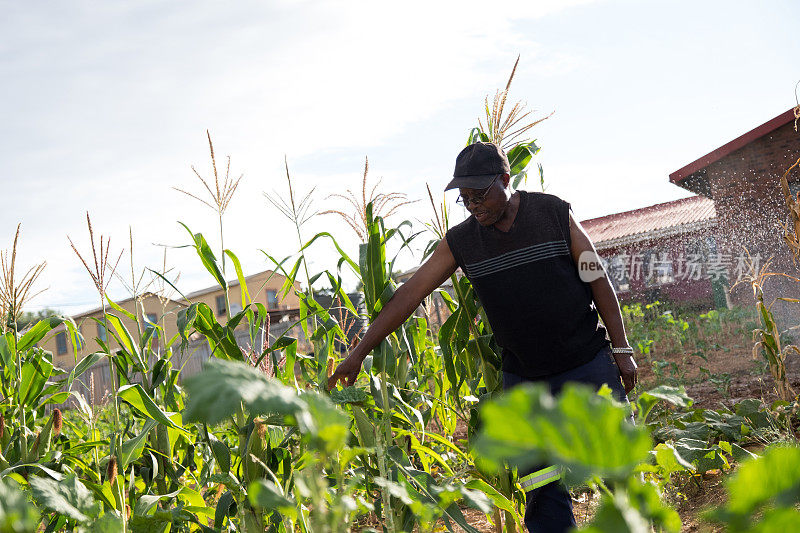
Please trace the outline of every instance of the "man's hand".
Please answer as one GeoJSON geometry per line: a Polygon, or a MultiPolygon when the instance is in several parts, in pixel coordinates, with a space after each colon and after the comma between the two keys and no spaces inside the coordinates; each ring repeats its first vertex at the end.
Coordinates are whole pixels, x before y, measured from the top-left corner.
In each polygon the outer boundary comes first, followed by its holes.
{"type": "Polygon", "coordinates": [[[626,394],[630,392],[634,388],[638,381],[637,370],[637,365],[632,355],[628,354],[614,354],[614,357],[620,372],[626,394]]]}
{"type": "Polygon", "coordinates": [[[351,354],[342,362],[338,365],[334,372],[328,380],[328,390],[332,390],[340,380],[345,386],[351,386],[354,384],[361,367],[363,360],[355,354],[351,354]]]}

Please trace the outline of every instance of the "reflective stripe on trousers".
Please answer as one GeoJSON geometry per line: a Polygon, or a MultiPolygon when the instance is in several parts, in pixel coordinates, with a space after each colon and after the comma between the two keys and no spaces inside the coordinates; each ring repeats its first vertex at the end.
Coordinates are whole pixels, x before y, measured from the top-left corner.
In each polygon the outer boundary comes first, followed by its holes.
{"type": "Polygon", "coordinates": [[[525,476],[519,480],[520,485],[526,493],[550,483],[561,479],[561,466],[550,466],[525,476]]]}

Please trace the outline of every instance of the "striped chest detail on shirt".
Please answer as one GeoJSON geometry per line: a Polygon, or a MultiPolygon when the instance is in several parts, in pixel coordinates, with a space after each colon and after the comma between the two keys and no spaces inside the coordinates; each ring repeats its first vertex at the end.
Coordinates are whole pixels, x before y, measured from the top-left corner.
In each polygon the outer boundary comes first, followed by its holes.
{"type": "Polygon", "coordinates": [[[558,240],[534,245],[505,253],[495,257],[470,264],[465,264],[467,277],[469,278],[485,276],[520,266],[525,264],[548,259],[564,255],[569,255],[569,249],[566,240],[558,240]]]}

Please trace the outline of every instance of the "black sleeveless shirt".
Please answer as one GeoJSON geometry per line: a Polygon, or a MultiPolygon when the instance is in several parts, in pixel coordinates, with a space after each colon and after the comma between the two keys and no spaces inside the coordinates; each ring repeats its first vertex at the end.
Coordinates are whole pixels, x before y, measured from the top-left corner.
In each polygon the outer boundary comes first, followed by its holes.
{"type": "Polygon", "coordinates": [[[569,204],[554,195],[519,190],[520,204],[514,221],[507,233],[492,226],[483,227],[471,216],[447,232],[446,239],[456,261],[472,284],[493,330],[497,342],[503,349],[503,370],[528,378],[537,378],[562,372],[589,362],[608,342],[594,305],[590,286],[581,280],[570,252],[569,204]]]}

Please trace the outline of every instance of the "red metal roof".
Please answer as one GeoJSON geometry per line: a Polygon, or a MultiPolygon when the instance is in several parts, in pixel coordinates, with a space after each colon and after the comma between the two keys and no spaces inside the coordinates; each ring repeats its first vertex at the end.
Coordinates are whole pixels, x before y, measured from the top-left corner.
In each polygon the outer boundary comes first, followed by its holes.
{"type": "Polygon", "coordinates": [[[774,118],[720,147],[691,163],[670,174],[669,178],[672,183],[677,183],[694,173],[702,169],[755,140],[796,119],[800,113],[800,107],[790,109],[774,118]]]}
{"type": "Polygon", "coordinates": [[[622,240],[626,238],[633,240],[638,240],[654,233],[663,234],[662,230],[679,229],[705,222],[710,222],[716,220],[716,213],[713,200],[700,196],[694,196],[688,198],[662,203],[647,207],[582,221],[581,225],[589,235],[596,247],[601,248],[603,242],[622,240]]]}

